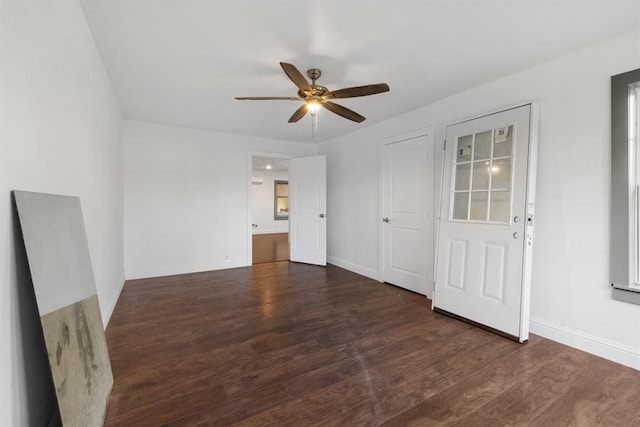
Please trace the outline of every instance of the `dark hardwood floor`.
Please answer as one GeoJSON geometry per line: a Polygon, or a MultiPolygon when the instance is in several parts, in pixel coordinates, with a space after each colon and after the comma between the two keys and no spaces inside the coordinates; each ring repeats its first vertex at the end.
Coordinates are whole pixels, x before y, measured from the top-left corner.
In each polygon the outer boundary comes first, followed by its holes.
{"type": "Polygon", "coordinates": [[[546,426],[640,426],[640,372],[536,336],[524,346],[431,311],[428,299],[392,286],[382,284],[330,265],[326,268],[283,262],[236,269],[127,282],[108,327],[107,336],[115,380],[106,418],[106,426],[211,425],[277,426],[442,425],[479,426],[525,425],[546,426]]]}
{"type": "Polygon", "coordinates": [[[253,264],[281,261],[285,261],[289,260],[289,250],[288,233],[274,233],[270,234],[254,234],[252,237],[252,252],[253,264]]]}

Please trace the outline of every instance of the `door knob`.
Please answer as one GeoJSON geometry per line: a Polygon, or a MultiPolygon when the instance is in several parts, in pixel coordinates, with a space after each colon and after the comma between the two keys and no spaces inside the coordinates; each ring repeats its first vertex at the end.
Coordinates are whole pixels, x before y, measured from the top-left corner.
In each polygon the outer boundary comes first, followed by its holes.
{"type": "Polygon", "coordinates": [[[520,238],[519,237],[519,233],[518,232],[514,232],[513,234],[513,238],[516,239],[520,238]]]}
{"type": "Polygon", "coordinates": [[[325,214],[323,213],[322,213],[318,216],[321,218],[325,218],[325,214]]]}
{"type": "Polygon", "coordinates": [[[383,222],[388,223],[390,222],[390,219],[388,217],[384,217],[386,218],[383,218],[383,222]]]}

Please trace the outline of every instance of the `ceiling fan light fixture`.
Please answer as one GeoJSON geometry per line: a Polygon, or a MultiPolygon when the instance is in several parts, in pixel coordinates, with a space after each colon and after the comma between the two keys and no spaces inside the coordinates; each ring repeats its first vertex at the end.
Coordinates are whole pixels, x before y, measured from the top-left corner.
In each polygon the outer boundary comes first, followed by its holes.
{"type": "Polygon", "coordinates": [[[306,104],[306,110],[312,114],[317,114],[317,113],[321,107],[321,105],[319,101],[315,99],[309,99],[306,104]]]}

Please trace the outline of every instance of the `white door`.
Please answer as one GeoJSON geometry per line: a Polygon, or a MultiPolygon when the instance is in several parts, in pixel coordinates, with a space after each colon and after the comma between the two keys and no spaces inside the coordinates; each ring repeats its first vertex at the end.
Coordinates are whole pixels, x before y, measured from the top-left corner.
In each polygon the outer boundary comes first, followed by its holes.
{"type": "Polygon", "coordinates": [[[289,169],[289,231],[290,261],[326,266],[326,156],[312,156],[314,157],[294,158],[290,160],[289,169]]]}
{"type": "Polygon", "coordinates": [[[434,307],[500,331],[523,341],[528,338],[530,256],[532,243],[535,171],[535,138],[530,139],[532,104],[512,109],[447,127],[437,254],[437,268],[434,301],[434,307]]]}
{"type": "Polygon", "coordinates": [[[382,148],[382,238],[382,263],[383,281],[399,286],[424,295],[431,294],[430,284],[433,270],[433,220],[432,216],[433,196],[433,139],[431,135],[422,135],[385,144],[382,148]]]}

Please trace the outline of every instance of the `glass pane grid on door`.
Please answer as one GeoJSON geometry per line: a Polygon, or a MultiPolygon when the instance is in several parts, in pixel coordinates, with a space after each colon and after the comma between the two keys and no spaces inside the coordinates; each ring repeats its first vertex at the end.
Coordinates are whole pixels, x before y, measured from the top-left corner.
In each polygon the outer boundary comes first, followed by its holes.
{"type": "Polygon", "coordinates": [[[511,216],[511,195],[513,146],[513,125],[505,127],[493,129],[458,137],[456,147],[452,179],[450,221],[482,223],[509,224],[511,216]]]}

